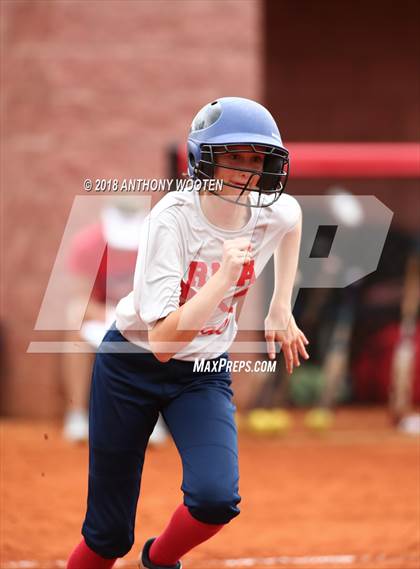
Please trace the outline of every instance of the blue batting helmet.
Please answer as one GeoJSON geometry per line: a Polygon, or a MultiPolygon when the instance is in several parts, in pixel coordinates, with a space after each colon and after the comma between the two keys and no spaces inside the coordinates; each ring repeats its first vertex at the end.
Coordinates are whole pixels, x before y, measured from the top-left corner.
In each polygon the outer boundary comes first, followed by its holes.
{"type": "Polygon", "coordinates": [[[239,150],[239,152],[252,152],[264,154],[263,171],[223,166],[219,167],[249,172],[248,182],[241,186],[224,183],[241,191],[236,199],[214,193],[223,199],[252,207],[267,207],[279,198],[287,183],[289,167],[289,153],[283,145],[280,133],[275,120],[265,107],[255,101],[238,97],[225,97],[214,101],[203,107],[193,119],[187,143],[188,163],[188,173],[192,178],[209,179],[214,177],[214,169],[217,164],[217,155],[233,152],[238,152],[234,146],[248,146],[249,150],[239,150]],[[258,200],[256,204],[243,204],[239,201],[244,192],[258,192],[258,200]],[[251,180],[258,174],[259,180],[255,188],[247,187],[251,180]]]}

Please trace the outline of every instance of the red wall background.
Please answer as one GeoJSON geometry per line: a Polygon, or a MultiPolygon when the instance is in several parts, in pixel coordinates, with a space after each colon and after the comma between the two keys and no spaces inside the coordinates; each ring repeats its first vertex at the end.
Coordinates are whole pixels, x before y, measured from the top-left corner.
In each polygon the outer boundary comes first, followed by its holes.
{"type": "Polygon", "coordinates": [[[1,404],[3,413],[27,416],[47,416],[59,414],[63,410],[58,356],[25,354],[30,340],[57,340],[57,333],[34,332],[33,328],[74,197],[83,193],[82,183],[85,178],[154,178],[166,176],[166,148],[169,142],[186,138],[192,118],[199,108],[215,97],[231,95],[259,98],[261,90],[260,2],[256,1],[169,0],[64,2],[60,1],[1,1],[3,120],[2,129],[3,151],[2,155],[3,227],[2,326],[6,360],[1,381],[1,404]]]}
{"type": "MultiPolygon", "coordinates": [[[[316,3],[309,0],[266,0],[263,13],[264,43],[264,100],[275,116],[286,141],[391,142],[420,141],[420,93],[419,54],[420,4],[414,0],[403,0],[397,3],[392,0],[343,1],[325,0],[316,3]]],[[[418,230],[418,213],[420,209],[420,189],[418,180],[395,181],[392,177],[392,160],[389,165],[390,176],[386,179],[370,181],[324,180],[309,183],[293,180],[293,169],[289,191],[293,193],[321,193],[332,183],[343,185],[357,194],[373,194],[383,201],[395,214],[393,222],[395,227],[412,232],[418,230]]]]}

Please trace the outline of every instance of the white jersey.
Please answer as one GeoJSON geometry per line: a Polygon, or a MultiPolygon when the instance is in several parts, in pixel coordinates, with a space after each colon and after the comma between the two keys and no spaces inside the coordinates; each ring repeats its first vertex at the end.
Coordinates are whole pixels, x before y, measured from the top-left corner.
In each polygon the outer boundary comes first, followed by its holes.
{"type": "MultiPolygon", "coordinates": [[[[174,192],[167,193],[151,211],[142,224],[133,291],[119,302],[116,311],[116,325],[125,338],[146,350],[150,350],[146,331],[153,327],[154,323],[177,309],[197,292],[220,267],[224,241],[240,237],[248,238],[253,245],[251,262],[245,265],[236,286],[231,287],[206,324],[192,341],[174,356],[175,359],[192,361],[196,358],[212,359],[217,357],[229,349],[237,332],[235,314],[237,301],[245,295],[248,289],[263,270],[283,236],[296,225],[300,217],[300,207],[296,199],[284,193],[273,205],[263,208],[250,208],[251,215],[245,226],[237,230],[222,229],[210,223],[202,211],[198,192],[174,192]]],[[[256,197],[250,191],[250,199],[256,202],[256,197]]]]}

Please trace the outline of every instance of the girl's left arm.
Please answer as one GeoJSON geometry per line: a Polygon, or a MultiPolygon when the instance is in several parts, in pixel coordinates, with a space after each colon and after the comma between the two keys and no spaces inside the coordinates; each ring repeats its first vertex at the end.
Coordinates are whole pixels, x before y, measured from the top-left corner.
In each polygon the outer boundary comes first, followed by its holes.
{"type": "Polygon", "coordinates": [[[294,366],[300,366],[299,355],[306,359],[310,358],[305,347],[309,343],[305,335],[297,326],[292,313],[291,305],[293,288],[298,264],[302,225],[301,215],[297,223],[281,240],[274,254],[275,278],[274,291],[268,314],[265,320],[265,336],[267,344],[267,351],[270,359],[274,359],[276,355],[276,341],[281,345],[287,371],[292,374],[294,366]]]}

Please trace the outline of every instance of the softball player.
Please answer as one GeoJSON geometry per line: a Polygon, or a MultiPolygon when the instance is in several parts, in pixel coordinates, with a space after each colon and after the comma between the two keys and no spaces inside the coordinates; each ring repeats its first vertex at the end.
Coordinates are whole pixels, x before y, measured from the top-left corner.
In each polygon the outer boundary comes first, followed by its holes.
{"type": "Polygon", "coordinates": [[[277,341],[281,344],[287,369],[291,373],[301,357],[308,358],[305,346],[308,342],[291,315],[291,296],[297,265],[301,231],[301,211],[296,200],[283,192],[288,176],[288,151],[284,148],[276,123],[268,111],[257,102],[229,96],[207,104],[194,118],[188,140],[188,167],[191,178],[204,180],[223,179],[222,191],[170,192],[155,206],[143,224],[132,293],[119,302],[115,325],[108,331],[97,353],[93,373],[90,406],[90,449],[88,503],[82,533],[84,538],[70,556],[67,569],[103,569],[112,567],[118,557],[124,556],[133,546],[136,509],[146,446],[160,411],[182,457],[183,471],[182,489],[184,498],[161,535],[145,542],[139,566],[150,569],[180,569],[182,555],[212,536],[239,513],[237,433],[235,425],[230,373],[226,368],[227,352],[236,334],[235,310],[238,300],[243,296],[275,252],[275,288],[265,323],[268,355],[274,359],[277,341]],[[211,371],[193,372],[194,361],[197,357],[212,361],[211,371]]]}

